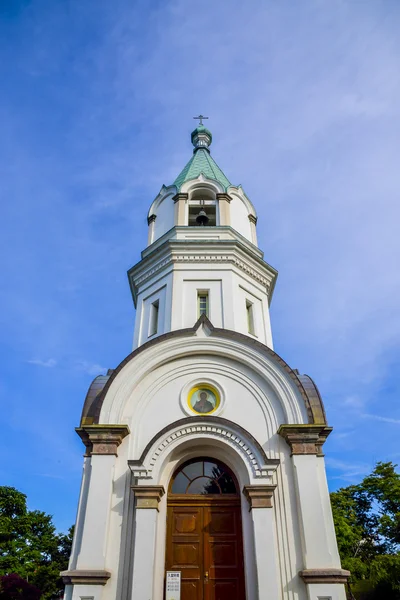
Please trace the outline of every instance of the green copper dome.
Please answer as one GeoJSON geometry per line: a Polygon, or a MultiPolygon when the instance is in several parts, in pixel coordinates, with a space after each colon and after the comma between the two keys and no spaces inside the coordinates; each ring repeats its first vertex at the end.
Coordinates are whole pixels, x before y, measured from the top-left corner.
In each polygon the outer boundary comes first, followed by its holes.
{"type": "Polygon", "coordinates": [[[203,125],[199,125],[191,134],[191,140],[193,144],[194,142],[194,138],[200,133],[208,135],[210,139],[209,144],[211,144],[212,140],[212,135],[210,131],[203,125]]]}
{"type": "Polygon", "coordinates": [[[212,179],[221,184],[225,191],[231,184],[230,182],[211,156],[210,151],[208,147],[211,143],[212,139],[212,134],[206,127],[200,125],[191,133],[191,140],[195,147],[193,156],[178,176],[174,182],[179,191],[184,183],[190,180],[197,179],[201,174],[208,179],[212,179]]]}

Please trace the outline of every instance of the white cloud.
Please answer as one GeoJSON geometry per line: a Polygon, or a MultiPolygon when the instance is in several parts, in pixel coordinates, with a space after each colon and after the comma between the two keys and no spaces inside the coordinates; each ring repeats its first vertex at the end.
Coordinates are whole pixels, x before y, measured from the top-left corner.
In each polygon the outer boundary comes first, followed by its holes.
{"type": "Polygon", "coordinates": [[[46,360],[38,359],[31,359],[27,361],[30,365],[31,364],[47,368],[52,368],[56,366],[57,362],[54,358],[50,358],[46,360]]]}
{"type": "Polygon", "coordinates": [[[85,372],[90,375],[97,376],[95,375],[105,374],[107,370],[107,368],[100,365],[96,363],[91,363],[87,361],[80,361],[76,362],[76,368],[85,372]]]}
{"type": "Polygon", "coordinates": [[[393,424],[400,425],[400,419],[390,418],[392,417],[386,417],[378,415],[365,413],[366,414],[362,414],[362,417],[365,418],[379,421],[387,423],[391,423],[393,424]]]}

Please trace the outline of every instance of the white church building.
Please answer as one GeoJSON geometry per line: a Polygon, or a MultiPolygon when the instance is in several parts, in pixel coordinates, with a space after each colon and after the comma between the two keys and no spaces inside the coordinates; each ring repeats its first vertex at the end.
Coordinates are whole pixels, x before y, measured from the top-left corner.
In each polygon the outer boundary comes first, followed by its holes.
{"type": "Polygon", "coordinates": [[[274,352],[269,309],[278,272],[266,262],[257,242],[255,208],[241,186],[233,186],[210,155],[212,135],[201,122],[191,135],[193,156],[172,185],[162,187],[148,212],[148,243],[140,261],[127,272],[136,310],[133,351],[114,369],[94,380],[87,392],[78,433],[86,448],[74,541],[68,571],[63,572],[66,600],[296,600],[346,600],[345,585],[350,572],[341,569],[326,479],[323,445],[330,432],[321,397],[311,377],[300,374],[274,352]]]}

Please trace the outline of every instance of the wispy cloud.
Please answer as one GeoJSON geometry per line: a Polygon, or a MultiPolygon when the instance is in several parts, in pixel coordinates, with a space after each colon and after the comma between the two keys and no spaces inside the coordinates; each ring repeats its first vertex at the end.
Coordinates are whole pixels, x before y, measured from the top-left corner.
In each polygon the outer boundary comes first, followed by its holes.
{"type": "Polygon", "coordinates": [[[84,372],[90,375],[96,376],[97,375],[101,374],[105,374],[107,370],[107,367],[104,367],[96,363],[91,363],[87,361],[80,361],[75,363],[75,365],[76,369],[84,372]]]}
{"type": "Polygon", "coordinates": [[[366,413],[362,414],[363,419],[364,418],[375,420],[382,422],[396,424],[396,425],[400,425],[400,419],[392,418],[373,414],[366,413]]]}
{"type": "Polygon", "coordinates": [[[335,473],[330,475],[330,479],[340,479],[346,481],[353,482],[358,481],[364,476],[371,470],[371,466],[365,463],[357,463],[349,462],[328,456],[325,460],[327,467],[335,472],[335,473]],[[336,473],[338,471],[340,473],[336,473]]]}
{"type": "Polygon", "coordinates": [[[29,364],[36,365],[41,367],[50,368],[57,366],[57,362],[54,358],[50,358],[45,360],[39,359],[31,359],[27,361],[29,364]]]}

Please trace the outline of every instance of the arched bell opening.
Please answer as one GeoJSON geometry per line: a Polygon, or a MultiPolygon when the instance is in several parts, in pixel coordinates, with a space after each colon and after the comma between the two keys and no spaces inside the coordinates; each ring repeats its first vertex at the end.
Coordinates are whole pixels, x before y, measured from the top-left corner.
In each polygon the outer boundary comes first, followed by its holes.
{"type": "Polygon", "coordinates": [[[245,600],[244,554],[243,548],[241,504],[240,492],[237,480],[231,469],[221,461],[206,456],[194,458],[183,463],[175,471],[170,482],[167,501],[167,526],[165,562],[165,571],[179,571],[181,575],[181,600],[191,600],[219,598],[229,598],[235,600],[245,600]]]}
{"type": "Polygon", "coordinates": [[[214,190],[207,187],[197,187],[190,193],[188,207],[188,226],[214,226],[218,225],[217,205],[216,194],[214,190]]]}

